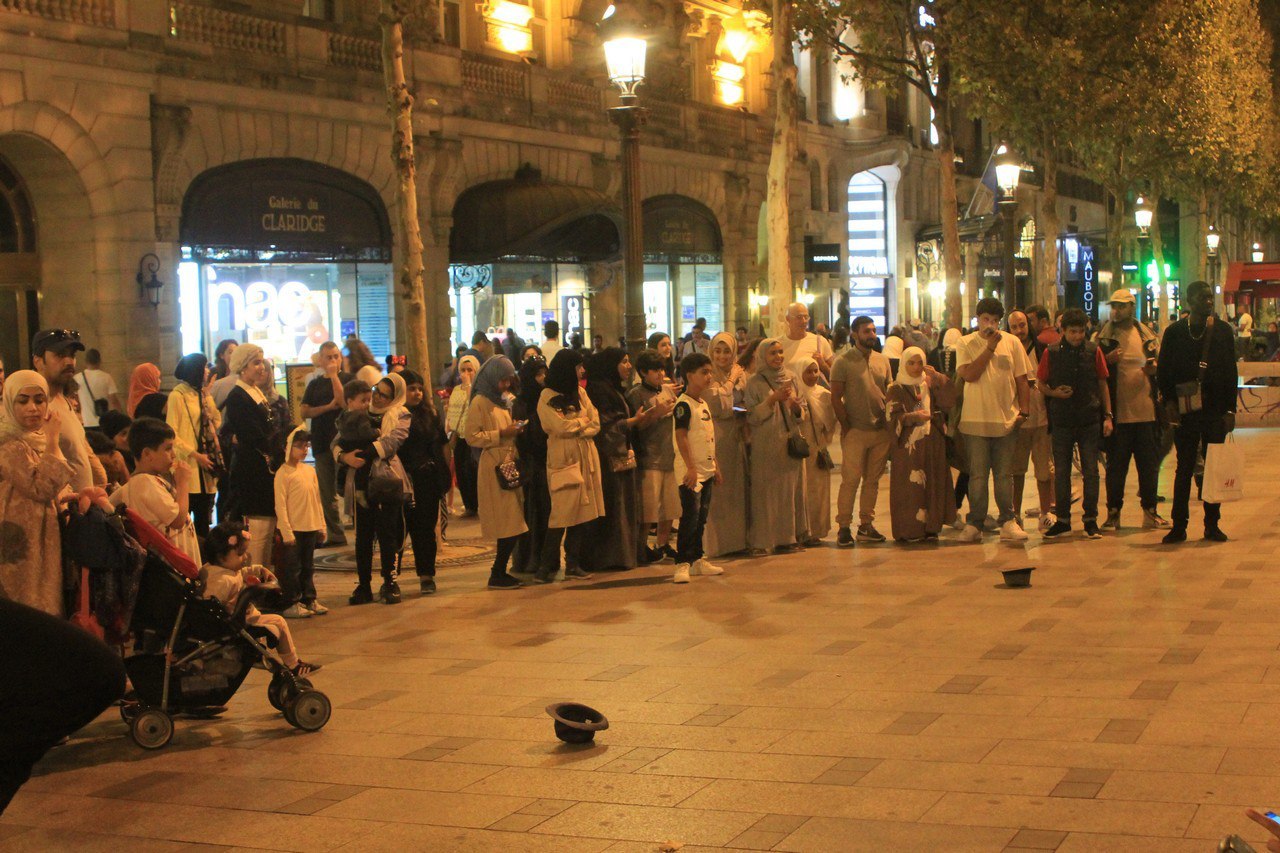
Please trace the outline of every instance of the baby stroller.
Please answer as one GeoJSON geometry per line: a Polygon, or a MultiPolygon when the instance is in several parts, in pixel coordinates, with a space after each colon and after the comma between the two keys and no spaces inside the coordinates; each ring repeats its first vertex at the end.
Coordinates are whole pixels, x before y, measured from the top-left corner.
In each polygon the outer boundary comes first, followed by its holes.
{"type": "Polygon", "coordinates": [[[246,607],[262,599],[268,590],[263,587],[250,587],[240,596],[235,613],[229,613],[219,601],[201,597],[198,581],[177,571],[155,548],[149,548],[141,576],[131,624],[135,639],[135,652],[124,661],[134,692],[120,709],[134,742],[147,750],[167,746],[173,735],[173,715],[181,713],[199,716],[225,704],[236,692],[252,667],[259,664],[272,674],[267,698],[291,725],[307,732],[324,728],[331,715],[331,703],[324,693],[314,690],[310,680],[294,675],[273,651],[276,639],[268,630],[244,624],[246,607]]]}

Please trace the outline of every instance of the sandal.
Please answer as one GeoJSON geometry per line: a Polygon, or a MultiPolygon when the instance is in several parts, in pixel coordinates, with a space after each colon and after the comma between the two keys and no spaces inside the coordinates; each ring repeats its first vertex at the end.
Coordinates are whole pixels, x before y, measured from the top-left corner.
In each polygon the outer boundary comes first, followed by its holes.
{"type": "Polygon", "coordinates": [[[305,677],[313,673],[317,672],[322,668],[322,664],[317,664],[301,661],[292,670],[293,675],[299,677],[305,677]]]}

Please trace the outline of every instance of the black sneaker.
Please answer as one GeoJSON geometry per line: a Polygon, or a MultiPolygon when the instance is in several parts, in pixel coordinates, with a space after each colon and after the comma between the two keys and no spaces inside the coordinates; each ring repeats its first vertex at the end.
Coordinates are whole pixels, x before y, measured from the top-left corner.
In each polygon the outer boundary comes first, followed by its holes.
{"type": "Polygon", "coordinates": [[[1049,540],[1057,538],[1071,532],[1071,527],[1070,522],[1059,520],[1054,523],[1043,535],[1044,538],[1049,540]]]}
{"type": "Polygon", "coordinates": [[[379,598],[383,603],[388,605],[401,603],[402,599],[398,583],[394,581],[382,583],[379,593],[379,598]]]}
{"type": "Polygon", "coordinates": [[[1217,542],[1228,542],[1228,536],[1216,525],[1212,526],[1206,526],[1204,534],[1204,539],[1208,541],[1217,542]]]}
{"type": "Polygon", "coordinates": [[[570,567],[565,569],[565,580],[576,579],[590,579],[593,575],[590,573],[585,571],[579,567],[570,567]]]}
{"type": "Polygon", "coordinates": [[[492,575],[488,583],[488,589],[505,590],[522,588],[525,585],[517,579],[504,572],[500,575],[492,575]]]}
{"type": "Polygon", "coordinates": [[[357,586],[349,598],[349,605],[361,605],[373,602],[373,595],[370,586],[362,584],[357,586]]]}
{"type": "Polygon", "coordinates": [[[1187,541],[1187,534],[1185,525],[1176,525],[1168,531],[1162,539],[1162,544],[1178,544],[1187,541]]]}
{"type": "Polygon", "coordinates": [[[546,573],[541,571],[534,574],[533,580],[535,583],[540,585],[553,583],[555,580],[557,572],[546,573]]]}
{"type": "Polygon", "coordinates": [[[420,590],[423,595],[429,595],[434,594],[437,590],[436,584],[433,577],[424,577],[420,579],[420,590]]]}
{"type": "Polygon", "coordinates": [[[1088,539],[1101,539],[1102,535],[1096,520],[1091,520],[1084,523],[1084,536],[1088,539]]]}
{"type": "Polygon", "coordinates": [[[856,541],[862,542],[882,543],[886,541],[886,537],[882,534],[871,524],[866,524],[858,527],[856,535],[856,541]]]}
{"type": "Polygon", "coordinates": [[[658,548],[659,559],[669,559],[674,562],[677,561],[677,553],[670,545],[666,545],[659,549],[658,548]]]}
{"type": "Polygon", "coordinates": [[[839,528],[837,538],[837,546],[846,548],[855,546],[855,541],[850,527],[845,526],[839,528]]]}

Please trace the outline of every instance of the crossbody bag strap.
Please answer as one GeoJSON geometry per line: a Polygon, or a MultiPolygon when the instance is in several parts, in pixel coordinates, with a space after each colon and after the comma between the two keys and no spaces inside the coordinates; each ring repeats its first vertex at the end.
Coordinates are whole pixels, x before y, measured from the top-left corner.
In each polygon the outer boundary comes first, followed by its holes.
{"type": "MultiPolygon", "coordinates": [[[[1209,353],[1212,340],[1213,328],[1215,320],[1211,314],[1206,320],[1205,337],[1200,360],[1198,366],[1197,382],[1203,387],[1204,380],[1207,370],[1209,353]]],[[[1188,320],[1188,330],[1190,330],[1190,324],[1188,320]]]]}
{"type": "Polygon", "coordinates": [[[82,373],[84,378],[86,390],[88,391],[92,401],[96,403],[102,398],[97,397],[92,390],[88,375],[88,369],[82,373]]]}

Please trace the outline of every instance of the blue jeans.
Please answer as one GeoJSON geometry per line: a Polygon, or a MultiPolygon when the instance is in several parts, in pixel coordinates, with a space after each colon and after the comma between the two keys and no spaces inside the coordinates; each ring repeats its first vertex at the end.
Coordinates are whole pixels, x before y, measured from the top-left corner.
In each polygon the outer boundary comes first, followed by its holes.
{"type": "Polygon", "coordinates": [[[1082,522],[1087,523],[1096,521],[1099,491],[1098,456],[1101,428],[1097,422],[1081,426],[1054,425],[1050,428],[1055,467],[1056,513],[1059,521],[1070,523],[1071,513],[1071,484],[1073,448],[1078,445],[1079,449],[1083,486],[1083,492],[1081,508],[1082,522]]]}
{"type": "Polygon", "coordinates": [[[677,537],[677,563],[693,563],[704,556],[703,538],[711,501],[714,478],[709,478],[701,483],[701,489],[697,492],[680,484],[679,489],[682,510],[677,537]]]}
{"type": "Polygon", "coordinates": [[[984,525],[988,510],[988,478],[994,476],[995,483],[995,499],[998,512],[998,524],[1002,525],[1008,521],[1015,518],[1012,475],[1017,439],[1016,429],[1001,437],[985,437],[964,433],[964,445],[968,463],[968,491],[969,511],[966,522],[981,530],[984,525]]]}

